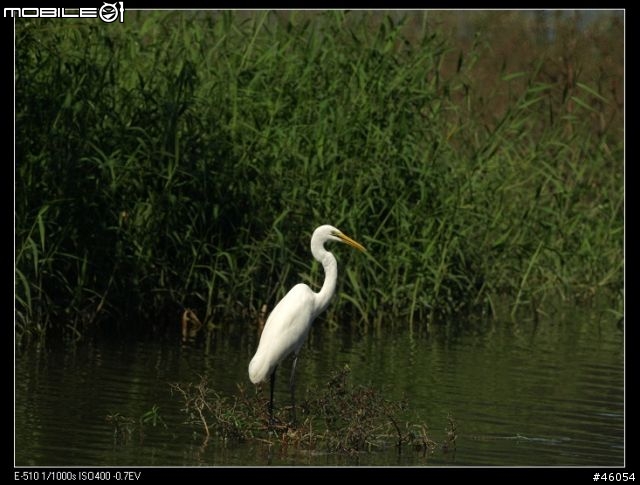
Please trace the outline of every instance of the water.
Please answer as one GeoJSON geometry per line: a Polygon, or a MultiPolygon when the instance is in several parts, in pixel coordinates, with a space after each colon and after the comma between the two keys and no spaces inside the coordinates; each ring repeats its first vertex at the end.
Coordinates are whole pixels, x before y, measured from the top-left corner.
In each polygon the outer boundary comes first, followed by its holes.
{"type": "MultiPolygon", "coordinates": [[[[407,398],[410,406],[408,420],[427,423],[431,439],[443,442],[450,417],[455,421],[457,436],[455,452],[438,449],[426,455],[408,449],[399,455],[394,448],[354,456],[292,449],[276,453],[260,442],[205,441],[195,428],[186,426],[180,398],[171,392],[169,382],[196,382],[206,374],[210,385],[225,395],[235,395],[239,383],[251,390],[246,368],[257,343],[255,330],[240,332],[241,337],[215,335],[208,345],[204,338],[182,345],[178,336],[160,341],[116,342],[104,339],[47,350],[35,346],[17,356],[15,372],[15,466],[242,466],[247,465],[380,466],[624,466],[624,333],[611,319],[589,314],[535,323],[494,323],[462,325],[431,326],[428,332],[330,332],[325,321],[317,321],[298,363],[298,391],[303,394],[307,388],[327,381],[332,372],[350,365],[350,383],[374,386],[391,399],[407,398]],[[114,425],[119,420],[129,419],[130,433],[114,425]],[[150,420],[154,407],[159,418],[154,427],[150,420]]],[[[275,402],[288,404],[285,376],[280,378],[275,402]]]]}

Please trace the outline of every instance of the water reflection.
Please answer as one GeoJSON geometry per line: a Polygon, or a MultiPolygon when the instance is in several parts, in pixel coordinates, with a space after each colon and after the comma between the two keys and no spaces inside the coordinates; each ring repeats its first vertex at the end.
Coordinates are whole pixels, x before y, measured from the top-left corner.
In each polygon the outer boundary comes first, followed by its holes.
{"type": "MultiPolygon", "coordinates": [[[[349,456],[303,450],[278,450],[261,443],[222,443],[213,436],[207,443],[195,429],[185,426],[180,399],[171,393],[170,382],[196,382],[203,374],[220,393],[234,395],[240,383],[253,392],[246,369],[258,339],[255,332],[239,328],[225,335],[218,334],[183,344],[180,336],[162,341],[114,342],[98,338],[89,343],[49,350],[33,347],[18,357],[16,364],[16,396],[15,465],[155,466],[282,465],[583,465],[619,466],[624,464],[624,420],[623,335],[615,323],[575,319],[570,323],[486,323],[465,331],[463,326],[432,326],[429,333],[329,332],[325,321],[317,321],[301,354],[297,369],[301,396],[308,388],[327,381],[331,373],[349,364],[352,383],[375,386],[392,399],[406,398],[410,404],[408,419],[427,423],[434,439],[444,441],[449,416],[455,420],[458,436],[455,453],[438,450],[426,457],[406,449],[400,456],[393,450],[349,456]],[[155,406],[160,418],[154,426],[141,423],[155,406]],[[114,424],[117,419],[129,420],[129,433],[124,420],[120,428],[114,424]]],[[[287,403],[287,387],[283,384],[276,392],[276,403],[287,403]]]]}

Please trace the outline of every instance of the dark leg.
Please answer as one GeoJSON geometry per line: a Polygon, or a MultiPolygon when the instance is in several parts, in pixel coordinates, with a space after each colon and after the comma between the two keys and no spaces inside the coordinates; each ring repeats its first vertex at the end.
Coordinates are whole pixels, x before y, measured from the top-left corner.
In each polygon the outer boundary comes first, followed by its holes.
{"type": "Polygon", "coordinates": [[[292,411],[293,423],[295,426],[296,422],[295,399],[295,371],[298,357],[299,356],[295,355],[293,361],[290,382],[290,386],[292,406],[292,411]]]}
{"type": "Polygon", "coordinates": [[[275,379],[277,367],[276,365],[271,375],[270,382],[270,401],[269,405],[270,423],[274,423],[273,406],[273,402],[275,383],[275,379]]]}

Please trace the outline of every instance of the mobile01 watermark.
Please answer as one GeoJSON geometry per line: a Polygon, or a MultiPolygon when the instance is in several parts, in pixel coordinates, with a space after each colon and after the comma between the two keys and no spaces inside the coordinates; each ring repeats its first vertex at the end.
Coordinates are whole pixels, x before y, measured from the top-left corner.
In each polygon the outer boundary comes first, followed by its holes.
{"type": "Polygon", "coordinates": [[[23,18],[99,18],[104,22],[111,23],[119,19],[122,24],[124,21],[124,2],[120,1],[113,3],[103,2],[102,6],[98,8],[63,8],[53,7],[31,8],[4,8],[4,17],[23,18]]]}

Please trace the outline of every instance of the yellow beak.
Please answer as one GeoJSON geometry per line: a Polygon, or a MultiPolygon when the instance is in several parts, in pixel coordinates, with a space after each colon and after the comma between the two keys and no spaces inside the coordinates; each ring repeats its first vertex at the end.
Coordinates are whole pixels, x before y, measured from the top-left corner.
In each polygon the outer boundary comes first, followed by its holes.
{"type": "Polygon", "coordinates": [[[339,238],[343,242],[348,245],[360,251],[365,252],[367,252],[366,251],[365,247],[356,241],[342,233],[338,233],[334,235],[339,238]]]}

